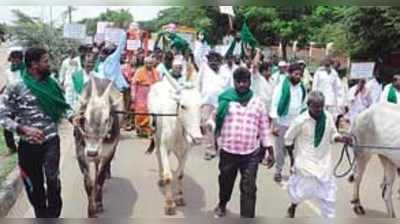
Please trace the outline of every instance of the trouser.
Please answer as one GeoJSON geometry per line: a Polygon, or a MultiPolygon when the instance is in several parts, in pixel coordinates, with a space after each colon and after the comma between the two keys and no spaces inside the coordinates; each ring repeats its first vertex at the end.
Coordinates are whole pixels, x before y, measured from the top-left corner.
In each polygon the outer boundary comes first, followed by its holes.
{"type": "Polygon", "coordinates": [[[61,183],[59,177],[60,145],[60,141],[59,136],[56,136],[42,144],[31,144],[25,141],[21,140],[19,144],[18,157],[18,161],[26,192],[29,200],[34,209],[36,218],[55,218],[59,217],[62,209],[61,188],[61,183]],[[46,181],[46,190],[44,186],[44,181],[46,181]]]}
{"type": "Polygon", "coordinates": [[[240,155],[232,154],[227,152],[222,149],[220,152],[219,169],[220,172],[219,177],[219,207],[225,207],[230,200],[235,181],[238,171],[239,171],[241,175],[240,186],[240,213],[241,217],[251,218],[255,217],[256,192],[257,190],[256,183],[256,179],[258,170],[258,166],[260,159],[260,154],[258,150],[248,155],[240,155]]]}
{"type": "Polygon", "coordinates": [[[9,131],[5,129],[4,130],[4,136],[7,148],[10,150],[10,153],[13,153],[17,151],[17,148],[14,137],[14,133],[9,131]]]}
{"type": "Polygon", "coordinates": [[[213,155],[215,156],[217,153],[217,149],[215,143],[216,139],[215,141],[214,129],[213,124],[215,127],[215,118],[214,120],[215,114],[215,107],[211,105],[202,105],[201,110],[201,126],[203,134],[203,139],[205,146],[206,154],[213,155]]]}
{"type": "Polygon", "coordinates": [[[276,137],[275,144],[276,149],[275,151],[276,163],[275,168],[276,166],[276,173],[281,173],[283,169],[285,163],[285,159],[287,155],[287,151],[285,147],[285,143],[284,138],[285,134],[288,129],[288,126],[278,125],[278,133],[280,135],[276,137]]]}

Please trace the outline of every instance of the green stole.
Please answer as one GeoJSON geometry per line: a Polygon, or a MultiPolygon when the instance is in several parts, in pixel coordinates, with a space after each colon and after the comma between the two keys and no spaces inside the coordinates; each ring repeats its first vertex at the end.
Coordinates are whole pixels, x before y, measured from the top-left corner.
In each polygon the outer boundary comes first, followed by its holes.
{"type": "Polygon", "coordinates": [[[397,96],[395,87],[394,87],[392,83],[389,88],[388,96],[387,97],[387,101],[391,103],[397,104],[397,96]]]}
{"type": "MultiPolygon", "coordinates": [[[[290,88],[291,83],[288,77],[285,77],[284,82],[283,80],[281,94],[278,104],[278,108],[277,110],[279,117],[286,115],[287,115],[289,107],[291,95],[290,88]]],[[[303,93],[302,97],[302,101],[304,101],[306,95],[306,91],[304,86],[301,82],[300,85],[303,93]]]]}
{"type": "Polygon", "coordinates": [[[49,115],[53,121],[57,123],[65,112],[70,107],[65,100],[63,91],[54,79],[52,79],[49,75],[45,77],[41,80],[37,80],[33,78],[33,76],[29,73],[27,69],[24,69],[22,73],[22,78],[24,83],[32,93],[37,99],[39,106],[45,114],[49,115]]]}
{"type": "Polygon", "coordinates": [[[315,148],[319,146],[321,142],[324,135],[326,124],[326,116],[325,112],[322,111],[320,116],[318,120],[316,120],[316,124],[314,134],[314,146],[315,148]]]}
{"type": "Polygon", "coordinates": [[[83,92],[84,84],[84,77],[83,70],[79,70],[74,73],[73,73],[72,77],[73,85],[75,92],[79,94],[79,95],[83,92]]]}
{"type": "Polygon", "coordinates": [[[239,95],[234,88],[230,88],[222,93],[219,97],[218,100],[218,105],[216,117],[216,125],[215,134],[219,134],[220,131],[225,117],[228,113],[229,109],[229,103],[232,102],[246,103],[247,102],[252,98],[253,94],[254,93],[250,90],[246,93],[242,95],[239,95]]]}

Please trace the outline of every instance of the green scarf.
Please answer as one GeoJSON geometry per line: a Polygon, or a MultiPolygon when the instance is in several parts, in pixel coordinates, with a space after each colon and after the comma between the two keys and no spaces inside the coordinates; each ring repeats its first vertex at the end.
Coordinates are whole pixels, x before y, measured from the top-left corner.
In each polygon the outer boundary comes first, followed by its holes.
{"type": "Polygon", "coordinates": [[[80,70],[73,73],[72,78],[74,90],[80,95],[82,93],[84,85],[84,79],[83,70],[80,70]]]}
{"type": "Polygon", "coordinates": [[[393,85],[392,83],[391,86],[390,85],[388,94],[387,98],[387,101],[392,103],[397,104],[397,99],[396,90],[394,86],[393,85]]]}
{"type": "Polygon", "coordinates": [[[215,132],[217,135],[220,131],[225,117],[228,113],[229,105],[230,102],[236,102],[243,103],[247,102],[252,98],[253,94],[254,93],[250,90],[246,93],[242,95],[237,94],[236,90],[234,88],[230,88],[222,93],[219,97],[218,100],[218,105],[216,117],[216,127],[215,132]]]}
{"type": "Polygon", "coordinates": [[[322,111],[320,115],[318,120],[316,120],[316,124],[314,134],[314,147],[318,147],[321,142],[324,135],[324,133],[326,125],[326,114],[322,111]]]}
{"type": "MultiPolygon", "coordinates": [[[[277,111],[279,116],[280,117],[284,115],[287,115],[289,107],[291,95],[290,90],[291,83],[288,77],[285,77],[285,78],[282,84],[282,89],[280,98],[278,103],[278,107],[277,111]]],[[[302,83],[300,83],[300,84],[302,91],[302,101],[304,101],[306,93],[305,89],[302,83]]]]}
{"type": "Polygon", "coordinates": [[[97,74],[99,71],[100,61],[101,60],[97,59],[94,66],[94,70],[97,74]]]}
{"type": "Polygon", "coordinates": [[[21,70],[22,73],[22,71],[25,67],[25,64],[23,63],[18,64],[20,65],[12,64],[11,65],[10,69],[13,73],[14,72],[18,70],[21,70]]]}
{"type": "Polygon", "coordinates": [[[39,106],[43,111],[45,113],[51,117],[54,122],[58,122],[66,110],[71,107],[66,103],[62,90],[55,80],[50,77],[51,76],[46,76],[43,80],[39,81],[33,78],[31,74],[29,74],[27,69],[24,69],[22,73],[22,78],[24,83],[36,98],[37,98],[39,106]]]}

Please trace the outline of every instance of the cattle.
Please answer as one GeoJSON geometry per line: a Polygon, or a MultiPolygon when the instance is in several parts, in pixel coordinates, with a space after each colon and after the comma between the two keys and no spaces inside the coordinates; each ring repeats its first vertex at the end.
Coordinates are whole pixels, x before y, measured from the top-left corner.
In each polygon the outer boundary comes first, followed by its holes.
{"type": "Polygon", "coordinates": [[[159,170],[159,179],[158,183],[160,187],[164,187],[165,193],[165,204],[164,206],[166,215],[176,215],[176,206],[185,206],[183,191],[183,185],[184,169],[190,148],[194,144],[199,144],[201,140],[202,136],[200,129],[200,93],[195,87],[183,87],[176,82],[173,78],[168,75],[163,80],[153,85],[150,90],[148,97],[148,105],[150,113],[167,114],[176,113],[178,116],[158,116],[154,117],[154,122],[156,126],[154,141],[159,170]],[[178,167],[174,172],[171,168],[170,159],[171,151],[178,160],[178,167]],[[172,186],[176,184],[175,190],[173,193],[172,186]]]}
{"type": "Polygon", "coordinates": [[[121,117],[112,112],[123,109],[123,102],[120,94],[110,81],[94,78],[92,78],[85,87],[74,116],[74,136],[76,152],[79,166],[84,178],[84,184],[88,199],[88,217],[96,217],[98,213],[103,211],[102,195],[103,185],[105,181],[107,171],[110,167],[110,163],[114,156],[120,137],[120,133],[121,117]]]}
{"type": "Polygon", "coordinates": [[[396,174],[396,168],[400,166],[400,123],[398,122],[400,119],[400,105],[384,102],[380,102],[367,109],[358,116],[351,130],[352,136],[353,134],[356,140],[354,150],[356,164],[354,176],[354,185],[353,198],[351,203],[356,214],[365,214],[365,210],[361,204],[359,194],[360,186],[366,166],[372,155],[378,155],[380,161],[384,169],[384,176],[382,184],[382,196],[385,202],[388,214],[391,217],[395,217],[395,214],[392,199],[392,189],[396,174]],[[379,146],[388,147],[390,148],[385,149],[379,146]],[[373,148],[367,147],[365,146],[373,146],[373,148]],[[365,147],[357,147],[357,145],[365,147]]]}

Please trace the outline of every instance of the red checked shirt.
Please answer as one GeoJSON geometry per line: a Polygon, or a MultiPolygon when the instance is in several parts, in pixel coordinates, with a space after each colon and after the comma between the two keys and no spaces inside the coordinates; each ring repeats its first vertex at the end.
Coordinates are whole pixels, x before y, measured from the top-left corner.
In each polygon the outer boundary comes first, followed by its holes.
{"type": "Polygon", "coordinates": [[[267,115],[264,104],[259,97],[254,96],[245,107],[236,102],[229,102],[229,110],[224,120],[218,141],[219,148],[220,148],[227,152],[234,154],[244,155],[252,153],[260,147],[260,142],[263,147],[273,146],[269,136],[270,136],[270,132],[267,115]]]}

